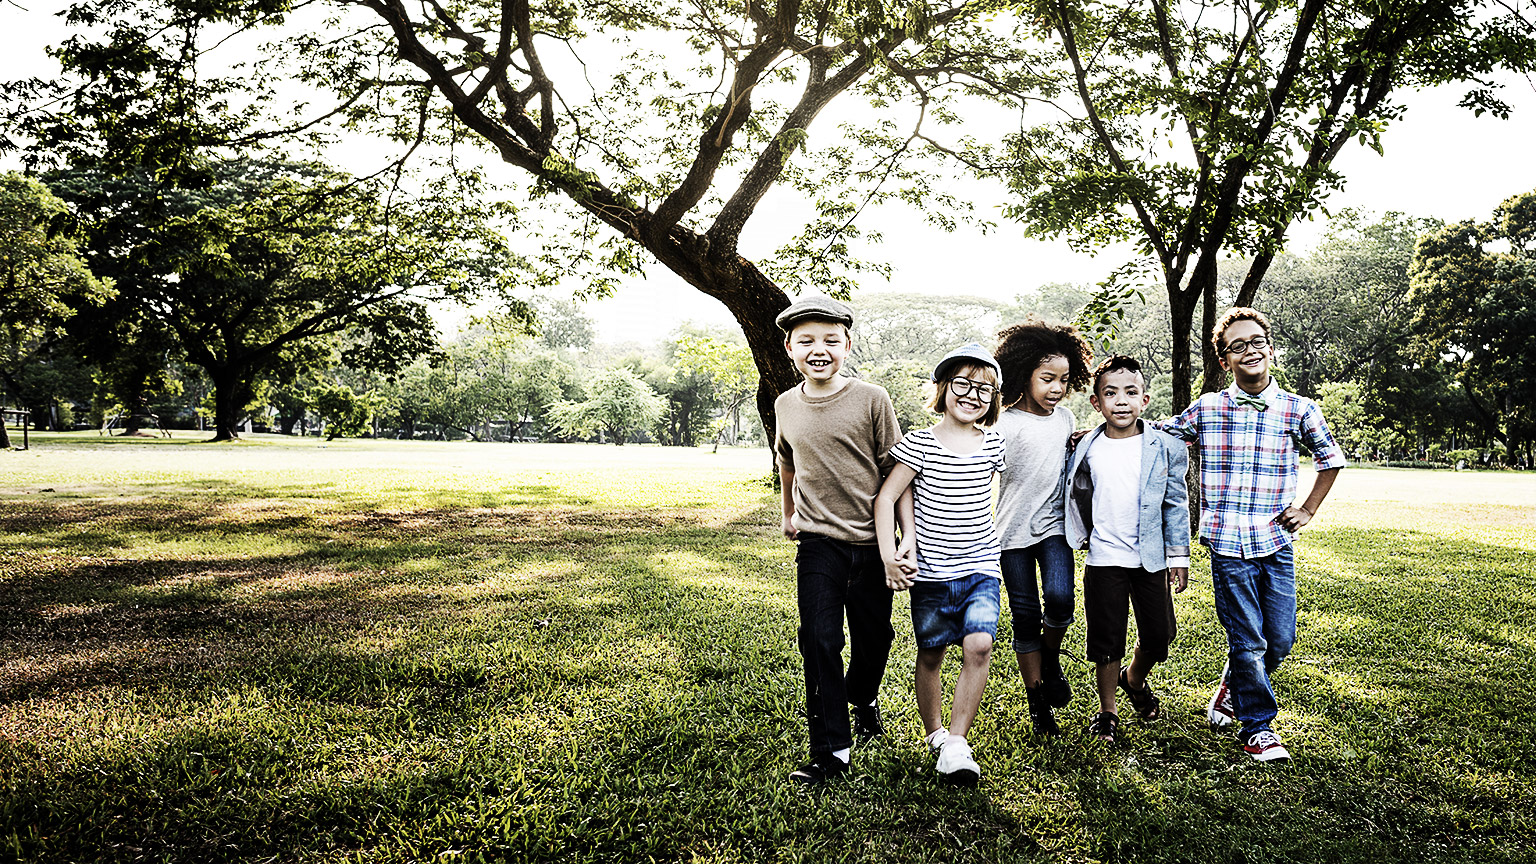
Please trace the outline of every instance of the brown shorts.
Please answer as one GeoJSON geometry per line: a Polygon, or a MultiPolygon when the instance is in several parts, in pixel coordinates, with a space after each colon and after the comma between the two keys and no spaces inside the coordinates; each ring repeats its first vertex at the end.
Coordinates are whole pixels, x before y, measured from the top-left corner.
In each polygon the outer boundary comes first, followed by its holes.
{"type": "Polygon", "coordinates": [[[1122,660],[1125,656],[1129,606],[1134,608],[1138,632],[1138,644],[1144,656],[1153,663],[1167,660],[1169,647],[1177,633],[1171,592],[1166,570],[1153,572],[1140,568],[1088,565],[1085,569],[1083,588],[1087,635],[1086,642],[1087,659],[1098,664],[1122,660]]]}

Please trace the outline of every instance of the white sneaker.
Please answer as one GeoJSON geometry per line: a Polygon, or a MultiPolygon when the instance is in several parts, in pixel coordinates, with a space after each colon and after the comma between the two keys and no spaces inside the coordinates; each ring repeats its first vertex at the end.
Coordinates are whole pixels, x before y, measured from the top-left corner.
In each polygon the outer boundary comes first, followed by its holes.
{"type": "Polygon", "coordinates": [[[947,729],[941,728],[926,736],[925,740],[930,750],[931,754],[936,756],[939,752],[943,743],[948,736],[947,729]]]}
{"type": "Polygon", "coordinates": [[[980,773],[979,766],[973,758],[972,749],[964,737],[949,736],[941,743],[937,764],[937,770],[941,778],[948,782],[959,784],[971,784],[977,782],[980,773]]]}
{"type": "Polygon", "coordinates": [[[1266,762],[1289,759],[1289,754],[1278,736],[1271,730],[1263,729],[1249,737],[1243,749],[1249,755],[1255,760],[1261,762],[1266,762]]]}

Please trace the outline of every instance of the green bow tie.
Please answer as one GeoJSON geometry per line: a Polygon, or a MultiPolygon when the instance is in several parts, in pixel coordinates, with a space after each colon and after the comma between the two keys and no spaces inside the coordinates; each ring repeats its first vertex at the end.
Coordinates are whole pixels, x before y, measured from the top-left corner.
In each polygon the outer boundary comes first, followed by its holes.
{"type": "Polygon", "coordinates": [[[1269,405],[1262,397],[1249,394],[1244,391],[1239,390],[1234,398],[1235,403],[1240,406],[1251,408],[1257,411],[1265,411],[1269,405]]]}

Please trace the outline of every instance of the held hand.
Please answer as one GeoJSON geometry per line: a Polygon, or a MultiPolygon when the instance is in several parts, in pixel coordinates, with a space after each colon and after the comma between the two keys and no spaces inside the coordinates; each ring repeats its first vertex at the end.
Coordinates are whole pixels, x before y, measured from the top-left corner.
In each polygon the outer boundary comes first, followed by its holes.
{"type": "Polygon", "coordinates": [[[1174,593],[1182,593],[1188,588],[1188,568],[1179,567],[1177,568],[1168,568],[1167,572],[1169,584],[1173,587],[1174,593]]]}
{"type": "Polygon", "coordinates": [[[893,560],[885,562],[886,584],[892,591],[905,591],[913,585],[913,580],[900,561],[893,560]]]}
{"type": "Polygon", "coordinates": [[[797,539],[798,530],[794,527],[792,516],[784,516],[782,523],[782,529],[784,536],[788,539],[793,540],[797,539]]]}
{"type": "Polygon", "coordinates": [[[917,573],[918,569],[915,556],[915,540],[911,541],[904,541],[898,546],[894,560],[906,575],[911,575],[917,573]]]}
{"type": "Polygon", "coordinates": [[[1300,507],[1287,507],[1274,521],[1288,531],[1294,532],[1298,531],[1310,521],[1312,514],[1300,507]]]}

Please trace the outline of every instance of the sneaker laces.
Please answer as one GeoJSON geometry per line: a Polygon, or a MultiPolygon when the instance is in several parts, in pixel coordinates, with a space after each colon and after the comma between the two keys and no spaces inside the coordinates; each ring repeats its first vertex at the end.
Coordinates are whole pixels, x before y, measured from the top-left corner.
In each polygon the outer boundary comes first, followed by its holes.
{"type": "Polygon", "coordinates": [[[1269,730],[1265,729],[1255,733],[1249,737],[1247,746],[1259,749],[1263,749],[1271,746],[1282,745],[1278,735],[1269,730]]]}

